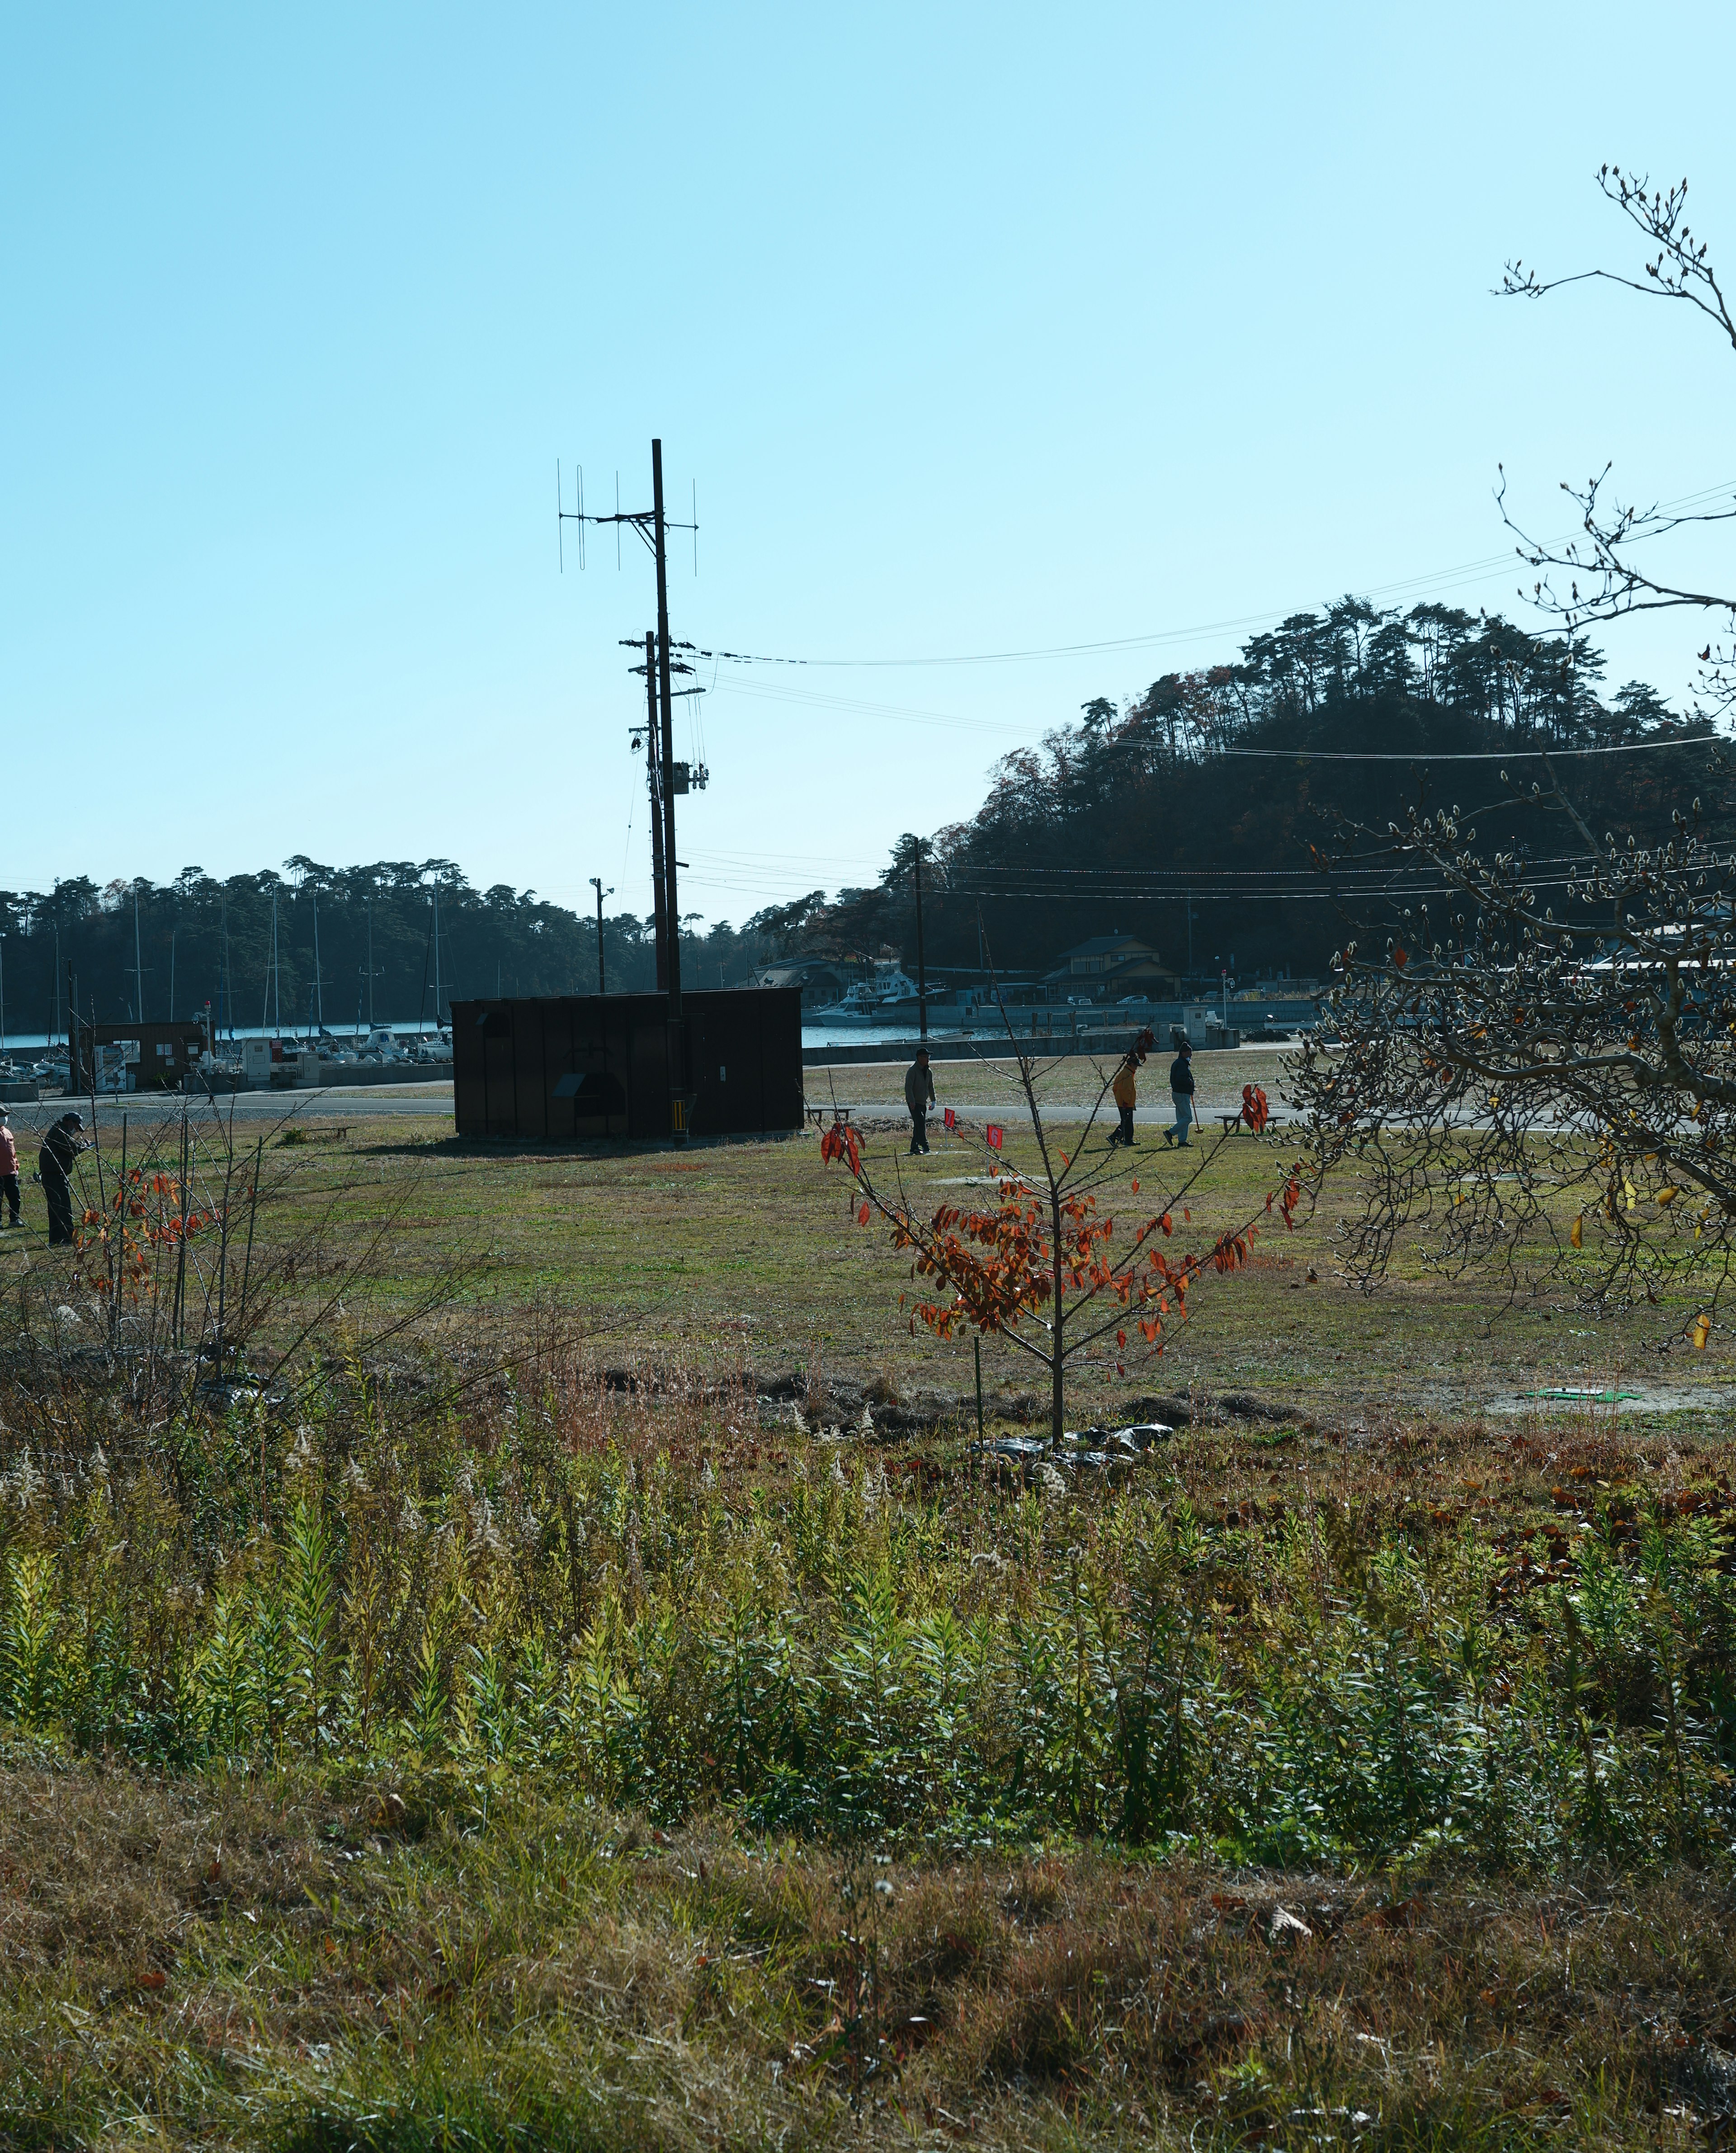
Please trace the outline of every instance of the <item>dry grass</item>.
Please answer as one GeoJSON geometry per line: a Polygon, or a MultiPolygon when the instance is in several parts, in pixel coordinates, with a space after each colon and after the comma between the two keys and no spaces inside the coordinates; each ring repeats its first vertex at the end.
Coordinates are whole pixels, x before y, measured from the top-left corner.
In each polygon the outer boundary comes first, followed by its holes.
{"type": "Polygon", "coordinates": [[[1223,1873],[1082,1850],[918,1862],[743,1840],[715,1825],[667,1835],[610,1816],[501,1802],[486,1817],[401,1781],[332,1794],[294,1782],[155,1783],[94,1768],[58,1772],[13,1764],[0,1812],[5,2049],[0,2119],[11,2142],[323,2143],[310,2119],[409,2144],[442,2115],[499,2142],[514,2116],[554,2142],[677,2145],[883,2139],[1021,2145],[1236,2142],[1278,2144],[1682,2144],[1722,2105],[1725,2052],[1736,2046],[1736,1906],[1728,1881],[1691,1872],[1498,1889],[1449,1876],[1383,1880],[1223,1873]]]}

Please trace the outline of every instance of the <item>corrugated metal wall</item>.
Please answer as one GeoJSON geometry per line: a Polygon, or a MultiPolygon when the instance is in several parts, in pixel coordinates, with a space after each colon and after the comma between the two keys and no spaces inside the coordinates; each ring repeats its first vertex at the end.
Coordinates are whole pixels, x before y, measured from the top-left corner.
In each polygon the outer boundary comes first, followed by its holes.
{"type": "MultiPolygon", "coordinates": [[[[460,1135],[550,1138],[668,1137],[670,1129],[666,996],[646,995],[458,1001],[451,1004],[456,1124],[460,1135]]],[[[803,1115],[799,989],[771,989],[693,993],[682,996],[687,1062],[683,1088],[691,1096],[690,1128],[694,1136],[769,1133],[800,1127],[803,1115]]]]}

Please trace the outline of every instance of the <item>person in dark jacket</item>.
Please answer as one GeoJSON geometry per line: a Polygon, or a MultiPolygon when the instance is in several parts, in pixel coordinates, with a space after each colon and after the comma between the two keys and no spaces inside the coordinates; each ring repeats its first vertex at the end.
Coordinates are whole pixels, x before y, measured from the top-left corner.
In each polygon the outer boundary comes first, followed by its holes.
{"type": "Polygon", "coordinates": [[[1194,1117],[1193,1106],[1194,1080],[1191,1065],[1191,1045],[1184,1036],[1177,1043],[1176,1058],[1172,1065],[1169,1079],[1175,1113],[1174,1127],[1165,1132],[1165,1142],[1187,1148],[1189,1143],[1189,1132],[1194,1117]]]}
{"type": "Polygon", "coordinates": [[[70,1111],[51,1127],[38,1153],[38,1174],[48,1212],[50,1245],[66,1245],[74,1242],[72,1170],[77,1154],[85,1147],[81,1134],[84,1125],[81,1113],[70,1111]]]}
{"type": "Polygon", "coordinates": [[[927,1112],[935,1102],[935,1092],[926,1048],[919,1050],[904,1082],[904,1095],[912,1121],[911,1155],[927,1154],[929,1149],[925,1128],[927,1112]]]}

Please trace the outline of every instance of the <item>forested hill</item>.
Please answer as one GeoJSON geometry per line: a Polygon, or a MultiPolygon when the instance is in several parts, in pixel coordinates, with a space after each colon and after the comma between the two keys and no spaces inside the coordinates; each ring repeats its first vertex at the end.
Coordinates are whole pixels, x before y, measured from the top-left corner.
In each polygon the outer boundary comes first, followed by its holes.
{"type": "MultiPolygon", "coordinates": [[[[1323,616],[1300,615],[1247,644],[1238,662],[1161,679],[1123,708],[1099,700],[1041,746],[1005,758],[972,818],[935,834],[925,875],[926,953],[930,966],[974,967],[985,948],[1004,971],[1045,970],[1068,945],[1112,929],[1142,935],[1176,970],[1319,973],[1342,938],[1346,880],[1322,878],[1314,861],[1343,815],[1382,828],[1416,800],[1423,771],[1437,803],[1475,809],[1480,842],[1555,861],[1583,847],[1565,817],[1513,804],[1514,793],[1544,780],[1543,752],[1594,832],[1657,834],[1698,798],[1714,832],[1736,823],[1736,758],[1700,719],[1677,719],[1641,683],[1606,694],[1596,651],[1528,634],[1499,618],[1422,605],[1401,616],[1347,599],[1323,616]],[[1412,755],[1497,752],[1494,762],[1413,764],[1412,755]]],[[[191,867],[172,882],[63,880],[50,893],[0,893],[0,965],[6,1025],[14,1036],[64,1026],[69,965],[82,1012],[104,1021],[194,1014],[209,1004],[221,1022],[306,1027],[313,1012],[317,967],[326,1025],[345,1029],[369,1010],[370,931],[373,1008],[381,1021],[435,1016],[435,895],[440,906],[439,1014],[456,997],[595,991],[595,920],[502,884],[476,891],[447,859],[332,868],[299,856],[283,868],[217,880],[191,867]],[[277,992],[271,992],[273,902],[279,958],[277,992]]],[[[775,955],[915,954],[909,840],[872,888],[809,897],[683,939],[689,985],[736,984],[775,955]]],[[[647,990],[655,979],[649,921],[624,912],[606,922],[606,974],[610,989],[647,990]]]]}
{"type": "MultiPolygon", "coordinates": [[[[1123,708],[1099,700],[1036,749],[1006,756],[974,817],[936,835],[924,874],[925,949],[929,965],[975,965],[983,935],[1001,969],[1046,969],[1067,946],[1110,930],[1141,935],[1176,970],[1192,970],[1214,975],[1222,959],[1246,979],[1281,969],[1319,974],[1345,936],[1341,911],[1355,879],[1321,875],[1315,848],[1331,853],[1341,817],[1384,828],[1420,798],[1475,811],[1479,847],[1521,851],[1541,863],[1586,849],[1566,816],[1514,803],[1534,782],[1549,786],[1541,753],[1551,751],[1560,784],[1595,834],[1667,832],[1672,811],[1699,802],[1712,827],[1728,832],[1736,805],[1736,758],[1702,718],[1679,719],[1642,682],[1605,692],[1603,658],[1583,643],[1533,636],[1499,618],[1424,604],[1401,614],[1348,598],[1322,615],[1301,614],[1247,644],[1238,662],[1163,678],[1123,708]],[[1412,763],[1411,756],[1495,753],[1492,762],[1412,763]]],[[[914,945],[908,841],[875,886],[825,902],[819,893],[752,923],[788,949],[829,953],[914,945]]]]}

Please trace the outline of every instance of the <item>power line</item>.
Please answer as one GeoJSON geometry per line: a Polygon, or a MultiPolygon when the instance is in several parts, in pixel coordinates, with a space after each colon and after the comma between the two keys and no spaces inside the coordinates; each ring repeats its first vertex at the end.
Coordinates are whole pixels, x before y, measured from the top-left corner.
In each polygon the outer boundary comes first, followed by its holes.
{"type": "MultiPolygon", "coordinates": [[[[994,881],[955,878],[947,884],[945,895],[968,899],[1128,903],[1245,903],[1268,906],[1281,903],[1424,899],[1469,893],[1446,881],[1388,878],[1379,880],[1357,880],[1324,870],[1320,875],[1278,888],[1252,888],[1215,884],[1203,879],[1146,883],[1082,882],[1071,888],[1009,879],[994,881]]],[[[689,880],[694,886],[751,896],[767,896],[764,883],[692,872],[689,880]]],[[[1567,878],[1561,873],[1522,875],[1504,887],[1522,890],[1560,889],[1567,878]]]]}
{"type": "Polygon", "coordinates": [[[1678,735],[1624,744],[1582,747],[1522,746],[1479,751],[1435,751],[1420,750],[1407,752],[1214,747],[1209,751],[1213,757],[1320,761],[1382,762],[1507,762],[1544,756],[1565,760],[1652,751],[1672,748],[1732,745],[1727,736],[1714,733],[1678,735]]]}
{"type": "MultiPolygon", "coordinates": [[[[1387,877],[1393,870],[1373,865],[1334,864],[1328,868],[1295,867],[1254,869],[1211,863],[1171,868],[1112,868],[1023,863],[999,868],[992,863],[965,866],[962,873],[979,880],[998,874],[1031,878],[1061,877],[1105,884],[1121,880],[1148,883],[1169,880],[1182,887],[1197,886],[1211,878],[1260,882],[1310,878],[1326,873],[1340,883],[1387,877]]],[[[712,868],[729,873],[751,870],[764,863],[805,856],[695,850],[695,858],[712,868]]],[[[1527,856],[1527,869],[1586,868],[1595,863],[1596,856],[1583,851],[1559,855],[1527,856]]],[[[940,887],[955,887],[949,879],[940,887]]]]}
{"type": "MultiPolygon", "coordinates": [[[[1210,623],[1056,646],[1021,648],[998,651],[892,657],[790,657],[700,647],[697,655],[736,664],[855,669],[963,666],[1047,660],[1132,650],[1194,640],[1291,618],[1295,608],[1229,618],[1210,623]]],[[[1530,557],[1518,548],[1424,575],[1414,575],[1371,588],[1363,594],[1369,598],[1399,596],[1454,583],[1484,579],[1530,557]]],[[[1656,512],[1674,514],[1736,491],[1734,480],[1658,504],[1656,512]]],[[[1575,532],[1550,543],[1565,546],[1582,534],[1575,532]]]]}
{"type": "MultiPolygon", "coordinates": [[[[1402,763],[1499,761],[1543,753],[1578,758],[1697,745],[1724,738],[1723,735],[1679,735],[1638,742],[1591,747],[1514,747],[1475,751],[1355,751],[1298,747],[1267,749],[1213,746],[1201,760],[1234,756],[1237,758],[1402,763]]],[[[828,694],[822,690],[743,680],[721,682],[713,692],[776,700],[909,724],[1002,736],[1029,735],[1029,724],[995,719],[981,719],[828,694]]]]}

